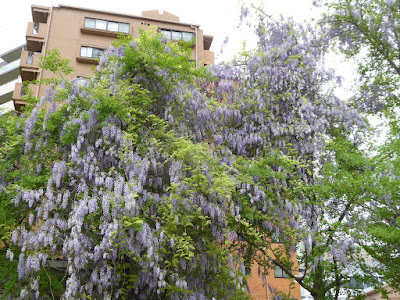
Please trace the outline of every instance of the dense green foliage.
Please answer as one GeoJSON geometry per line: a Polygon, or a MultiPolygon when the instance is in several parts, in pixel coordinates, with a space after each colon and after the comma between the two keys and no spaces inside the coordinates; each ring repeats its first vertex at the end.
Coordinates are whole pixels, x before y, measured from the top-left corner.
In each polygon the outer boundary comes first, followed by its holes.
{"type": "MultiPolygon", "coordinates": [[[[289,20],[273,20],[258,8],[254,12],[257,49],[240,54],[233,64],[216,64],[209,68],[196,68],[191,58],[191,43],[169,41],[154,31],[143,32],[138,39],[120,36],[100,59],[96,73],[84,84],[64,79],[72,70],[57,50],[49,51],[41,61],[41,66],[55,74],[58,78],[41,82],[51,85],[42,99],[29,98],[29,104],[22,116],[11,113],[0,115],[0,234],[6,248],[5,255],[10,261],[1,260],[1,293],[23,298],[53,297],[100,299],[245,299],[248,271],[257,262],[261,278],[278,266],[289,278],[311,292],[315,299],[337,299],[341,293],[361,298],[363,283],[379,287],[382,277],[394,286],[399,285],[399,252],[398,143],[396,71],[394,57],[399,49],[390,50],[392,39],[397,36],[397,27],[387,39],[383,22],[397,20],[396,8],[387,2],[342,0],[329,3],[324,25],[321,30],[307,24],[301,25],[289,20]],[[324,67],[324,58],[334,40],[349,58],[367,49],[367,58],[359,66],[363,81],[352,103],[359,111],[334,96],[335,75],[324,67]],[[379,149],[368,143],[375,133],[358,112],[385,116],[390,128],[387,140],[379,149]],[[368,264],[365,250],[382,264],[368,264]],[[362,1],[367,10],[356,8],[362,1]],[[62,270],[54,268],[58,261],[62,270]],[[350,285],[355,279],[360,285],[350,285]]],[[[291,298],[290,293],[272,290],[275,297],[291,298]]],[[[251,10],[243,8],[243,18],[248,17],[251,10]]]]}
{"type": "Polygon", "coordinates": [[[364,246],[365,250],[380,263],[377,272],[394,287],[400,289],[400,208],[398,167],[399,163],[399,97],[400,63],[398,58],[400,54],[399,42],[400,34],[400,1],[366,0],[339,0],[325,3],[327,7],[325,20],[328,24],[329,34],[347,57],[352,59],[356,62],[360,79],[359,89],[355,91],[352,101],[362,111],[373,119],[379,119],[384,125],[384,134],[377,138],[379,146],[374,148],[368,155],[372,158],[370,165],[373,171],[365,197],[369,200],[367,210],[370,217],[365,230],[370,239],[365,239],[364,246]]]}

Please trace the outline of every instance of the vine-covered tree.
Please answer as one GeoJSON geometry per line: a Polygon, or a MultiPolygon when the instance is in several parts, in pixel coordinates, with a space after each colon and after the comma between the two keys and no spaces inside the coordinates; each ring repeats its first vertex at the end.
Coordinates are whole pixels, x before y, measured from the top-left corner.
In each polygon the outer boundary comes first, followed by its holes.
{"type": "Polygon", "coordinates": [[[364,248],[380,263],[378,272],[394,287],[400,289],[400,208],[398,167],[399,163],[399,123],[398,110],[400,106],[399,98],[400,68],[400,26],[400,2],[396,0],[341,0],[324,2],[327,8],[324,21],[329,24],[328,36],[338,45],[340,50],[349,58],[356,59],[360,81],[359,89],[353,99],[353,103],[362,109],[364,113],[384,123],[385,134],[380,136],[378,141],[381,145],[372,152],[376,154],[371,164],[374,168],[374,180],[369,187],[367,196],[369,200],[367,208],[369,212],[367,231],[371,239],[364,244],[364,248]]]}
{"type": "MultiPolygon", "coordinates": [[[[358,114],[334,96],[332,88],[337,77],[323,65],[328,42],[309,25],[299,25],[289,20],[273,21],[259,10],[255,30],[259,40],[256,50],[241,55],[239,63],[214,65],[208,70],[195,68],[184,48],[152,32],[143,33],[138,40],[120,38],[101,58],[95,76],[83,85],[60,78],[21,120],[23,130],[12,148],[2,147],[7,155],[0,169],[2,201],[12,200],[17,209],[19,220],[11,235],[7,257],[18,259],[18,273],[22,288],[17,292],[21,298],[38,297],[44,293],[38,273],[44,270],[50,279],[57,275],[48,260],[62,259],[67,266],[59,281],[65,285],[51,294],[60,293],[64,298],[213,299],[245,299],[246,271],[253,263],[259,263],[261,276],[265,276],[265,268],[279,267],[292,279],[311,292],[315,299],[337,299],[340,287],[351,279],[345,270],[359,262],[357,245],[364,223],[361,209],[365,204],[364,191],[369,183],[371,169],[365,167],[369,162],[360,146],[365,124],[358,114]],[[296,265],[295,252],[299,252],[298,260],[296,265]],[[305,271],[298,275],[300,266],[305,271]]],[[[42,65],[58,74],[66,63],[57,59],[58,69],[50,58],[42,65]]],[[[275,297],[286,296],[276,291],[275,297]]],[[[243,17],[250,11],[243,8],[243,17]]]]}
{"type": "MultiPolygon", "coordinates": [[[[225,216],[235,184],[225,165],[221,165],[205,142],[194,143],[187,137],[176,134],[165,119],[179,89],[198,86],[205,78],[204,70],[196,70],[185,51],[176,43],[168,42],[152,32],[142,33],[139,40],[121,39],[102,56],[96,76],[83,86],[63,79],[47,90],[46,94],[30,113],[26,121],[21,143],[9,149],[19,154],[10,158],[2,173],[5,188],[1,194],[13,198],[12,202],[19,208],[22,219],[12,234],[7,255],[12,261],[15,249],[21,251],[17,258],[19,279],[24,284],[18,295],[22,298],[38,297],[45,291],[39,284],[38,270],[49,268],[48,259],[62,258],[66,264],[63,298],[77,297],[145,299],[174,298],[195,299],[228,298],[245,299],[244,276],[235,267],[237,262],[224,245],[227,241],[227,222],[225,216]],[[11,168],[19,170],[12,176],[6,175],[11,168]]],[[[54,67],[53,60],[45,60],[42,66],[54,67]]],[[[57,53],[48,53],[48,57],[55,57],[57,53]]]]}
{"type": "MultiPolygon", "coordinates": [[[[328,39],[310,25],[299,25],[291,21],[273,20],[261,10],[256,10],[256,24],[254,28],[259,40],[258,47],[253,53],[247,52],[238,63],[242,71],[233,81],[241,83],[233,95],[232,126],[221,135],[235,158],[235,163],[247,184],[242,184],[236,195],[242,204],[242,216],[247,222],[233,224],[238,240],[237,247],[242,248],[247,266],[256,260],[260,266],[271,268],[278,266],[292,279],[311,292],[315,299],[337,299],[342,288],[354,276],[363,281],[373,280],[366,272],[351,275],[349,271],[363,265],[358,242],[362,235],[360,229],[366,225],[360,210],[364,204],[364,190],[369,183],[370,171],[366,166],[369,162],[365,153],[360,147],[366,125],[355,110],[348,107],[335,96],[332,89],[337,79],[332,71],[324,69],[324,58],[329,46],[328,39]],[[304,271],[301,275],[292,254],[297,250],[298,262],[304,271]],[[281,242],[278,246],[274,243],[277,239],[281,242]],[[246,241],[244,248],[242,240],[246,241]]],[[[361,291],[348,286],[348,295],[355,295],[361,291]]],[[[242,15],[248,15],[250,10],[244,7],[242,15]]]]}

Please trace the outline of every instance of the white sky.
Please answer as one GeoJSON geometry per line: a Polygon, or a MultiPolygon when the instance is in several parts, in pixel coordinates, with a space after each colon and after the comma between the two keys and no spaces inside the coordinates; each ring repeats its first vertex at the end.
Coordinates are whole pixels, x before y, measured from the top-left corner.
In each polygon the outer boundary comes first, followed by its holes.
{"type": "MultiPolygon", "coordinates": [[[[0,54],[25,43],[25,35],[27,23],[32,21],[31,8],[32,4],[47,6],[57,6],[61,4],[118,12],[134,15],[141,15],[141,11],[156,9],[165,10],[180,17],[180,21],[200,25],[205,34],[213,35],[214,39],[211,50],[215,52],[217,61],[228,58],[241,50],[241,41],[245,40],[252,41],[248,33],[240,33],[236,28],[239,22],[240,10],[240,3],[251,1],[242,0],[202,0],[196,1],[182,0],[79,0],[2,0],[2,6],[0,22],[0,54]],[[224,51],[223,55],[218,56],[224,39],[229,35],[231,41],[224,51]]],[[[318,17],[319,13],[312,5],[312,0],[252,0],[257,5],[263,5],[265,12],[278,18],[281,14],[286,17],[294,17],[295,20],[300,21],[318,17]]],[[[346,73],[352,73],[348,67],[341,67],[339,74],[346,78],[346,73]]],[[[332,66],[338,66],[337,58],[330,58],[332,66]]]]}
{"type": "MultiPolygon", "coordinates": [[[[214,36],[214,40],[212,50],[218,53],[225,36],[234,33],[235,27],[238,23],[240,12],[239,0],[202,0],[198,1],[182,0],[131,0],[127,1],[115,0],[111,1],[97,0],[3,0],[0,22],[0,54],[24,43],[27,23],[32,21],[31,10],[31,5],[34,4],[48,6],[57,6],[61,4],[84,7],[136,15],[140,15],[142,11],[156,9],[165,10],[180,17],[181,22],[199,24],[205,33],[214,36]]],[[[254,3],[262,3],[268,13],[277,16],[281,13],[286,16],[293,16],[299,20],[305,19],[311,17],[312,0],[255,0],[254,3]]]]}

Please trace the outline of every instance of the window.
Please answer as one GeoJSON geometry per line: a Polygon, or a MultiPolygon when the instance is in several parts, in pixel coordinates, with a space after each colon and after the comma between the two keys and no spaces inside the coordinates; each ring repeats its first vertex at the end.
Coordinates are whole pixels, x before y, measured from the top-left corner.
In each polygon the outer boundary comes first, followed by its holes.
{"type": "Polygon", "coordinates": [[[182,39],[182,32],[174,31],[172,31],[172,39],[174,40],[178,40],[182,39]]]}
{"type": "Polygon", "coordinates": [[[287,274],[278,266],[275,266],[274,272],[275,278],[288,278],[287,274]]]}
{"type": "Polygon", "coordinates": [[[172,31],[168,30],[161,29],[160,31],[167,39],[171,39],[171,32],[172,31]]]}
{"type": "Polygon", "coordinates": [[[95,28],[96,22],[96,20],[95,19],[85,18],[85,20],[84,27],[89,28],[95,28]]]}
{"type": "Polygon", "coordinates": [[[285,241],[283,234],[278,230],[274,232],[271,235],[271,239],[273,243],[284,243],[285,241]]]}
{"type": "Polygon", "coordinates": [[[129,24],[125,23],[119,23],[119,29],[118,31],[122,33],[129,33],[129,24]]]}
{"type": "Polygon", "coordinates": [[[185,41],[189,41],[193,39],[194,35],[193,33],[186,32],[182,32],[182,39],[185,41]]]}
{"type": "Polygon", "coordinates": [[[118,24],[117,22],[108,22],[107,29],[108,31],[112,31],[117,32],[119,31],[118,24]]]}
{"type": "Polygon", "coordinates": [[[80,55],[81,57],[96,58],[100,57],[104,52],[105,51],[104,49],[89,47],[82,46],[81,48],[80,55]]]}
{"type": "Polygon", "coordinates": [[[188,32],[184,32],[166,29],[160,29],[160,31],[167,39],[178,40],[191,41],[194,37],[194,33],[188,32]]]}
{"type": "Polygon", "coordinates": [[[27,82],[23,82],[21,86],[21,90],[20,92],[21,96],[25,96],[27,93],[28,88],[28,84],[27,82]]]}
{"type": "Polygon", "coordinates": [[[129,24],[127,23],[122,23],[109,21],[90,18],[85,18],[84,25],[85,28],[90,28],[104,30],[114,32],[129,33],[129,24]]]}
{"type": "Polygon", "coordinates": [[[96,29],[107,30],[107,21],[101,20],[95,20],[95,27],[96,29]]]}
{"type": "Polygon", "coordinates": [[[79,76],[75,78],[75,83],[79,86],[85,86],[89,80],[88,78],[80,76],[79,76]]]}

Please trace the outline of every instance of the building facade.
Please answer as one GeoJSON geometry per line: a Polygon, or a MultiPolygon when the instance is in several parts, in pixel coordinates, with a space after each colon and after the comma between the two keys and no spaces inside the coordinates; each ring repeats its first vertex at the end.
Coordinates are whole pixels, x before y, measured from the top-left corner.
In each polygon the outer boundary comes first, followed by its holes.
{"type": "MultiPolygon", "coordinates": [[[[277,265],[274,269],[262,270],[257,264],[253,264],[251,268],[251,274],[248,280],[248,287],[251,295],[254,300],[270,300],[275,299],[276,293],[282,292],[290,296],[291,299],[296,300],[301,300],[301,294],[300,285],[293,280],[288,278],[287,274],[279,267],[277,265]],[[261,276],[264,270],[265,276],[261,276]]],[[[297,256],[295,252],[290,259],[296,263],[293,266],[292,273],[296,275],[299,274],[297,262],[297,256]]],[[[272,243],[269,256],[273,257],[273,251],[279,250],[282,245],[281,243],[272,243]]],[[[264,260],[269,259],[260,253],[261,257],[263,256],[264,260]]]]}
{"type": "Polygon", "coordinates": [[[91,74],[91,66],[98,64],[97,60],[119,34],[132,35],[137,38],[140,30],[155,27],[168,38],[174,40],[194,40],[192,55],[197,66],[207,65],[213,62],[214,58],[213,52],[209,50],[213,39],[211,35],[205,35],[199,25],[180,22],[179,17],[167,12],[159,12],[158,10],[144,11],[141,16],[130,15],[63,5],[56,7],[48,7],[32,5],[32,17],[33,21],[28,23],[26,34],[26,49],[21,52],[19,68],[22,80],[25,84],[17,82],[12,97],[16,111],[26,104],[23,98],[26,83],[27,84],[35,96],[39,98],[44,95],[46,87],[39,87],[29,83],[29,81],[52,77],[50,72],[39,68],[39,59],[47,50],[59,49],[62,57],[69,59],[75,71],[66,78],[71,79],[79,77],[86,77],[91,74]]]}

